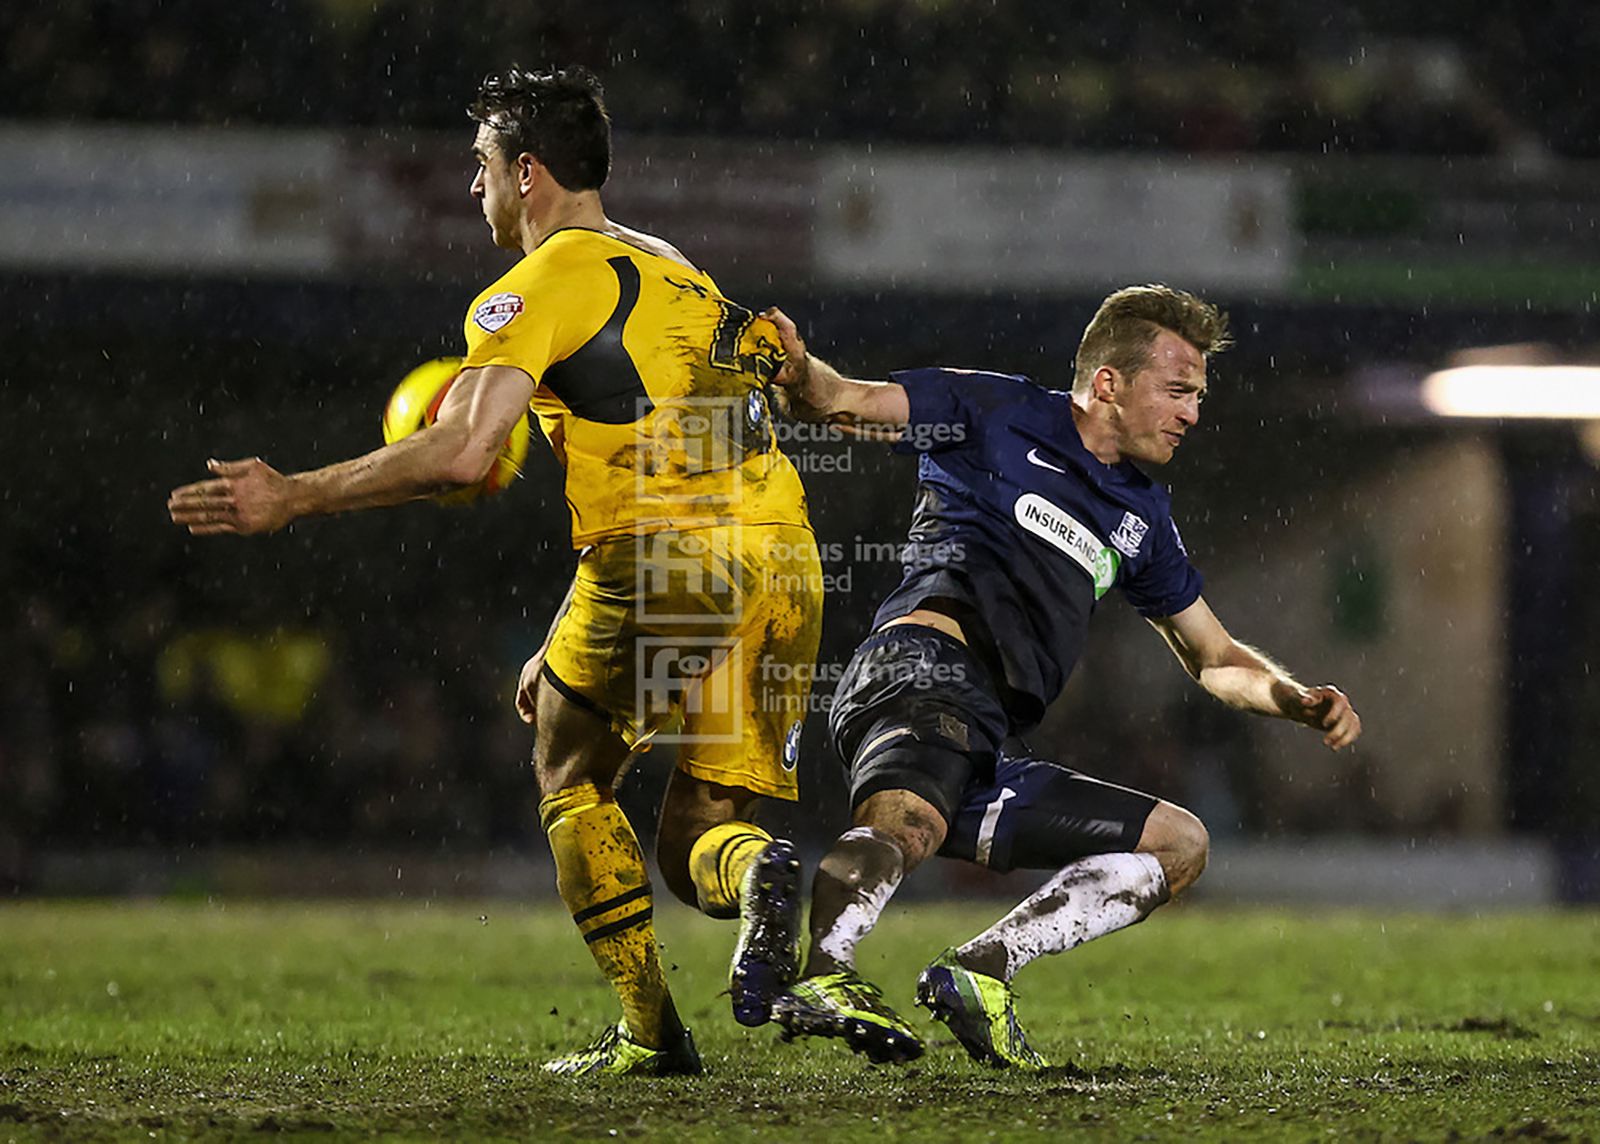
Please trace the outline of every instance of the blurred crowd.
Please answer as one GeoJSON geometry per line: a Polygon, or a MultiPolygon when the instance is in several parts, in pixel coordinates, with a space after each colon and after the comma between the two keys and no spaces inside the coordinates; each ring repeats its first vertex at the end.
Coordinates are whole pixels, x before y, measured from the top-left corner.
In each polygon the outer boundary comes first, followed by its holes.
{"type": "MultiPolygon", "coordinates": [[[[338,839],[359,846],[470,849],[522,841],[533,818],[528,734],[509,713],[509,685],[503,665],[489,660],[496,641],[465,616],[444,616],[417,633],[420,647],[353,647],[356,631],[309,627],[186,624],[172,593],[154,590],[92,617],[39,593],[23,599],[3,634],[8,662],[0,687],[0,879],[24,877],[30,846],[206,845],[338,839]]],[[[385,626],[383,638],[392,643],[396,628],[385,626]]]]}
{"type": "MultiPolygon", "coordinates": [[[[281,606],[212,620],[169,588],[145,587],[86,608],[44,589],[23,595],[0,634],[9,662],[0,677],[0,893],[31,886],[40,854],[157,847],[173,852],[274,845],[336,846],[350,855],[398,852],[460,854],[538,848],[536,796],[529,760],[532,733],[512,716],[509,696],[522,646],[472,610],[443,608],[426,615],[405,607],[367,621],[288,622],[281,606]]],[[[1462,828],[1443,805],[1425,821],[1400,822],[1371,797],[1371,777],[1360,768],[1307,799],[1255,745],[1247,720],[1187,688],[1153,718],[1118,711],[1117,684],[1088,681],[1037,733],[1038,744],[1072,744],[1072,765],[1119,782],[1163,793],[1202,814],[1216,837],[1341,832],[1383,834],[1402,827],[1449,834],[1462,828]],[[1092,718],[1097,734],[1085,738],[1079,728],[1092,718]]],[[[822,718],[808,722],[804,803],[787,814],[791,831],[809,843],[830,837],[845,816],[843,777],[826,745],[822,718]]],[[[672,760],[652,757],[628,783],[643,811],[641,837],[653,838],[652,806],[672,760]]]]}
{"type": "Polygon", "coordinates": [[[1086,148],[1534,156],[1600,153],[1597,113],[1587,93],[1600,26],[1586,4],[1501,5],[1475,0],[1444,6],[1401,0],[1327,6],[1303,0],[1184,0],[1160,7],[1061,0],[779,0],[760,4],[675,0],[492,0],[467,10],[426,0],[273,0],[263,5],[220,5],[204,0],[61,0],[46,14],[23,5],[0,8],[0,116],[154,123],[457,127],[477,76],[510,63],[582,62],[602,73],[618,121],[629,130],[829,140],[959,142],[1086,148]]]}

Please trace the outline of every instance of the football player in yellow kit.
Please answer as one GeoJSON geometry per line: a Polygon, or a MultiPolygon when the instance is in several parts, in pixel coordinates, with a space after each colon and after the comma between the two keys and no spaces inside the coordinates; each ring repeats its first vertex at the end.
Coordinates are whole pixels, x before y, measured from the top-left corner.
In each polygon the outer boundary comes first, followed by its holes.
{"type": "Polygon", "coordinates": [[[723,297],[713,280],[668,243],[610,221],[598,193],[610,167],[610,132],[598,80],[580,68],[534,73],[515,68],[485,79],[469,112],[478,125],[472,151],[480,167],[470,187],[498,244],[525,257],[473,301],[465,320],[467,355],[433,425],[367,455],[307,472],[282,474],[258,459],[208,463],[212,478],[173,490],[171,519],[198,535],[268,533],[299,517],[392,504],[472,485],[484,477],[515,421],[530,407],[562,464],[579,567],[547,640],[520,673],[516,709],[535,729],[534,763],[561,896],[622,1006],[623,1019],[589,1046],[545,1065],[558,1074],[698,1074],[700,1059],[666,988],[651,920],[651,891],[643,854],[612,789],[630,759],[653,744],[676,740],[679,756],[661,808],[657,855],[663,879],[677,896],[711,916],[741,919],[729,984],[737,1020],[759,1025],[798,967],[799,864],[793,845],[754,826],[750,815],[757,797],[796,798],[795,757],[821,620],[821,570],[798,473],[777,446],[767,388],[783,357],[773,324],[723,297]]]}

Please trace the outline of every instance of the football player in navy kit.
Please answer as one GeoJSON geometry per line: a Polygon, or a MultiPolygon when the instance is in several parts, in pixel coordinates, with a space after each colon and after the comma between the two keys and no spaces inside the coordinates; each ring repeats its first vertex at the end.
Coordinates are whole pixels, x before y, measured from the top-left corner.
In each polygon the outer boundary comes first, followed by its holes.
{"type": "Polygon", "coordinates": [[[795,416],[895,440],[895,450],[919,454],[919,489],[900,586],[889,596],[839,682],[829,720],[833,741],[850,775],[853,823],[822,860],[813,885],[810,947],[803,978],[773,1000],[772,1016],[786,1034],[840,1037],[875,1061],[912,1060],[924,1051],[919,1036],[854,969],[855,950],[907,873],[935,853],[1002,871],[1023,868],[1057,871],[1042,887],[992,927],[937,958],[917,980],[917,1002],[946,1024],[975,1059],[998,1067],[1043,1068],[1017,1022],[1009,981],[1028,962],[1135,924],[1197,880],[1208,858],[1208,832],[1194,815],[1168,801],[1088,777],[1032,753],[1020,741],[1062,689],[1082,650],[1089,617],[1102,594],[1116,586],[1163,637],[1185,669],[1207,692],[1233,707],[1304,723],[1336,751],[1356,741],[1361,720],[1335,686],[1303,686],[1265,655],[1233,639],[1209,608],[1170,513],[1168,494],[1137,466],[1166,464],[1199,418],[1208,357],[1227,345],[1226,316],[1194,295],[1160,285],[1121,289],[1106,298],[1082,336],[1071,393],[1045,389],[1022,377],[975,371],[923,369],[894,373],[888,383],[851,380],[808,353],[791,320],[773,310],[790,361],[778,378],[795,416]]]}

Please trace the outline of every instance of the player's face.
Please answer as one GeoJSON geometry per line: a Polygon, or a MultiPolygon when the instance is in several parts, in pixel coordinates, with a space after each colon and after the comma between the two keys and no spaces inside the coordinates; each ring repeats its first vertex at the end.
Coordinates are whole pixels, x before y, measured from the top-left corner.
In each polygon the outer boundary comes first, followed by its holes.
{"type": "Polygon", "coordinates": [[[1205,356],[1178,334],[1162,329],[1153,341],[1147,363],[1117,389],[1118,449],[1124,458],[1159,465],[1169,462],[1188,431],[1198,423],[1201,403],[1206,393],[1205,356]]]}
{"type": "Polygon", "coordinates": [[[469,191],[478,200],[496,245],[506,248],[520,248],[518,228],[520,205],[515,168],[502,151],[495,133],[486,125],[480,125],[471,151],[479,166],[469,191]]]}

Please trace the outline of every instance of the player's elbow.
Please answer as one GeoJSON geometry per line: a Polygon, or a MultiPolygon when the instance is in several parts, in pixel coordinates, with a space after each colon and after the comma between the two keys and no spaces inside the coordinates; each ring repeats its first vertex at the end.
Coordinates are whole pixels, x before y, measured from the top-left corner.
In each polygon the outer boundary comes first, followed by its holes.
{"type": "Polygon", "coordinates": [[[452,488],[464,488],[472,486],[484,480],[491,470],[496,455],[492,452],[484,453],[480,451],[462,451],[449,457],[439,471],[438,476],[441,483],[452,488]]]}
{"type": "Polygon", "coordinates": [[[440,421],[392,445],[390,449],[405,450],[405,467],[412,484],[430,496],[471,486],[483,479],[492,467],[497,449],[484,447],[460,426],[440,421]]]}
{"type": "Polygon", "coordinates": [[[436,475],[441,483],[453,488],[465,488],[483,481],[491,471],[501,444],[494,440],[484,440],[472,435],[459,434],[440,442],[436,475]]]}

